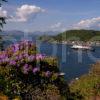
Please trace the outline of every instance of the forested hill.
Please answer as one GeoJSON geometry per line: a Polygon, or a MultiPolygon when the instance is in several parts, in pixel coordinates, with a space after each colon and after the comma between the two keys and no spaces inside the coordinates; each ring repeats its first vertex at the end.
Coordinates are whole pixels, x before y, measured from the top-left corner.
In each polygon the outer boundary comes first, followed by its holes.
{"type": "Polygon", "coordinates": [[[70,31],[66,31],[62,33],[61,33],[56,36],[53,37],[55,41],[56,40],[60,41],[69,40],[75,40],[88,41],[94,38],[95,39],[99,39],[100,41],[100,31],[88,30],[68,30],[70,31]]]}

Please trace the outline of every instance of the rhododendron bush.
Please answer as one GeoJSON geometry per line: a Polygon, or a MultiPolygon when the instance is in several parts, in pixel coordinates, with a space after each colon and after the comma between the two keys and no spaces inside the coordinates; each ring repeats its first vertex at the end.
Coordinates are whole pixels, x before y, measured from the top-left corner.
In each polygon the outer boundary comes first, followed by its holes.
{"type": "MultiPolygon", "coordinates": [[[[63,95],[63,88],[65,91],[64,85],[63,87],[64,81],[63,83],[61,76],[60,78],[59,69],[57,66],[57,59],[52,57],[49,57],[43,54],[38,53],[36,49],[36,47],[32,42],[28,41],[22,41],[22,42],[14,44],[8,47],[5,51],[1,51],[0,54],[0,91],[4,91],[2,92],[10,97],[19,96],[25,95],[23,94],[31,93],[37,88],[42,91],[43,91],[48,88],[48,84],[54,85],[58,90],[57,95],[59,95],[60,91],[63,95]],[[29,91],[32,89],[32,91],[30,92],[29,91]],[[30,89],[28,88],[31,87],[30,89]]],[[[41,100],[40,98],[39,100],[41,100]]]]}

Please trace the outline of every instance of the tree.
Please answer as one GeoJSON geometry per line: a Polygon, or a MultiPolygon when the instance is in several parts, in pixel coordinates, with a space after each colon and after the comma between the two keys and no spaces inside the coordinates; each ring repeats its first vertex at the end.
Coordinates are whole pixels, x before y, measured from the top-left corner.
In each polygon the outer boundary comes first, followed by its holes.
{"type": "MultiPolygon", "coordinates": [[[[0,31],[2,31],[3,25],[7,23],[5,21],[6,17],[0,16],[0,31]]],[[[0,36],[0,51],[3,47],[3,45],[1,41],[2,41],[2,36],[0,36]]],[[[8,2],[5,0],[0,0],[0,8],[3,2],[8,2]]]]}
{"type": "MultiPolygon", "coordinates": [[[[6,24],[5,20],[6,18],[2,16],[0,16],[0,32],[2,30],[3,26],[3,24],[6,24]]],[[[0,0],[0,8],[2,4],[2,2],[8,2],[5,0],[0,0]]]]}

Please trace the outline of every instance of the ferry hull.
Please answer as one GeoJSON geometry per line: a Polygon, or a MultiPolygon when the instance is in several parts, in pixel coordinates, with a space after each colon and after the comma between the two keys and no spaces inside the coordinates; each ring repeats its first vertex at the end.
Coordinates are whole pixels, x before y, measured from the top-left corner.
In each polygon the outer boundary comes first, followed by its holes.
{"type": "Polygon", "coordinates": [[[75,50],[79,50],[88,51],[95,51],[95,49],[91,47],[85,47],[79,46],[81,47],[77,46],[72,46],[71,48],[75,50]]]}

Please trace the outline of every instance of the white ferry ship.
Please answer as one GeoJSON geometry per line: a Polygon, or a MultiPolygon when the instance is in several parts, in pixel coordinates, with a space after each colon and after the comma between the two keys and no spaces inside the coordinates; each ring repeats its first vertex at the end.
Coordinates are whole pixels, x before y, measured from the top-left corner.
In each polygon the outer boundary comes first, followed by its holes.
{"type": "Polygon", "coordinates": [[[94,51],[95,49],[93,47],[84,45],[74,45],[70,48],[78,50],[87,50],[94,51]]]}

